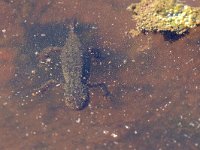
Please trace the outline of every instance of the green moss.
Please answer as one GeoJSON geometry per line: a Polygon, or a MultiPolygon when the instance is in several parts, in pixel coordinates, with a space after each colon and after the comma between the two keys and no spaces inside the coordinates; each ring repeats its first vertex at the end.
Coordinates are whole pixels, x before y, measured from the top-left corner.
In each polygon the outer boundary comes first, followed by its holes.
{"type": "Polygon", "coordinates": [[[136,30],[134,29],[129,32],[134,36],[138,34],[142,31],[169,31],[174,32],[177,34],[182,34],[188,30],[188,29],[193,28],[200,24],[200,8],[198,7],[191,7],[187,5],[185,5],[181,3],[177,0],[141,0],[141,2],[139,3],[135,3],[131,4],[128,8],[132,13],[133,11],[133,17],[135,21],[136,19],[136,30]]]}

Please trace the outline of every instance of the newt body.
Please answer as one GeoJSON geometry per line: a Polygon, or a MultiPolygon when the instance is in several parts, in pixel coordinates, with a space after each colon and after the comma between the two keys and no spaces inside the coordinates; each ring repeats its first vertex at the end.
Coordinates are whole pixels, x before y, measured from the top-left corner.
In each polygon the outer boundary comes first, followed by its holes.
{"type": "MultiPolygon", "coordinates": [[[[52,51],[60,51],[61,68],[64,80],[64,83],[60,83],[64,90],[64,100],[67,107],[77,110],[81,110],[87,106],[90,100],[89,95],[89,88],[98,87],[100,87],[104,93],[105,96],[110,96],[110,92],[108,91],[107,86],[103,83],[88,84],[88,80],[90,75],[90,54],[86,47],[82,45],[82,43],[79,38],[72,25],[68,25],[70,26],[65,29],[69,29],[67,38],[65,43],[63,47],[50,47],[43,49],[43,50],[39,55],[40,59],[41,59],[46,55],[52,51]]],[[[49,89],[50,87],[54,86],[59,83],[58,82],[54,80],[50,80],[36,91],[39,91],[31,95],[38,95],[36,94],[42,93],[49,89]]]]}
{"type": "Polygon", "coordinates": [[[64,95],[65,97],[65,102],[68,107],[75,109],[81,109],[85,107],[88,103],[89,99],[89,90],[87,85],[87,81],[89,76],[89,68],[90,63],[89,58],[87,54],[82,51],[84,51],[80,41],[75,32],[74,34],[73,28],[70,28],[69,35],[68,33],[68,38],[66,39],[66,43],[62,49],[61,50],[61,55],[60,55],[62,70],[65,82],[63,85],[63,87],[65,91],[64,95]]]}

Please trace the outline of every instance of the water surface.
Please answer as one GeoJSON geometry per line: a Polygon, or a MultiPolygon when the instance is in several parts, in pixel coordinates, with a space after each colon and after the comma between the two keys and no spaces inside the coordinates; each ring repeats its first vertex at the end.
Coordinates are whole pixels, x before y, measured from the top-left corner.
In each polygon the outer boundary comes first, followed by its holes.
{"type": "MultiPolygon", "coordinates": [[[[200,78],[199,74],[200,68],[200,27],[191,29],[188,34],[178,39],[165,39],[163,35],[150,33],[146,35],[142,34],[135,38],[128,37],[125,33],[134,27],[135,23],[131,18],[131,13],[125,9],[133,0],[99,0],[93,1],[89,0],[35,1],[5,1],[0,2],[0,19],[1,25],[0,44],[0,146],[2,150],[21,149],[44,150],[66,149],[75,150],[90,149],[100,150],[109,149],[158,150],[200,150],[200,78]],[[55,52],[50,53],[49,58],[40,64],[37,56],[45,47],[54,46],[63,47],[68,33],[66,27],[71,19],[76,19],[79,23],[79,27],[75,30],[86,47],[91,47],[95,49],[91,54],[90,77],[87,83],[104,83],[112,95],[111,97],[105,96],[100,87],[90,88],[90,105],[81,111],[74,111],[64,105],[64,91],[61,86],[47,88],[45,92],[35,97],[31,94],[48,81],[52,79],[64,83],[59,58],[59,53],[55,52]]],[[[194,6],[200,6],[199,1],[186,0],[187,4],[194,6]]]]}

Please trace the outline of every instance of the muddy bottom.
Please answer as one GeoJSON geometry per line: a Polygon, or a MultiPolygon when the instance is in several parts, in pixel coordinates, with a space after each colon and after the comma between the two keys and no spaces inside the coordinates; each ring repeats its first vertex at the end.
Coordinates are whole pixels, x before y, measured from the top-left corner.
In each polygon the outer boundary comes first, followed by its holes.
{"type": "MultiPolygon", "coordinates": [[[[47,2],[28,3],[3,1],[1,10],[12,20],[13,16],[13,9],[17,11],[15,20],[20,29],[13,32],[14,25],[9,27],[8,23],[3,26],[9,33],[0,45],[0,141],[0,150],[20,150],[24,149],[39,150],[55,150],[59,149],[74,150],[83,150],[87,149],[96,150],[123,150],[127,149],[136,150],[200,150],[200,58],[200,27],[193,28],[184,36],[178,39],[165,39],[161,33],[155,34],[151,33],[133,38],[126,36],[125,32],[134,27],[134,23],[131,19],[131,14],[125,10],[132,1],[128,0],[120,1],[105,0],[93,1],[85,0],[81,1],[77,0],[73,1],[64,0],[60,2],[53,2],[46,6],[47,2]],[[64,47],[68,34],[66,27],[68,20],[74,19],[78,20],[79,24],[75,31],[79,37],[85,49],[89,48],[88,53],[91,61],[90,66],[90,75],[86,83],[93,85],[101,83],[105,85],[110,94],[106,95],[104,90],[100,86],[89,87],[89,105],[80,111],[73,110],[65,105],[65,90],[61,87],[65,82],[62,72],[62,65],[59,52],[52,52],[41,62],[37,56],[47,47],[64,47]],[[36,96],[35,92],[49,80],[54,80],[61,84],[47,88],[36,96]],[[19,33],[16,39],[8,35],[13,35],[18,31],[19,33]],[[27,19],[27,25],[21,25],[27,19]]],[[[197,1],[193,1],[195,5],[200,5],[197,1]]]]}

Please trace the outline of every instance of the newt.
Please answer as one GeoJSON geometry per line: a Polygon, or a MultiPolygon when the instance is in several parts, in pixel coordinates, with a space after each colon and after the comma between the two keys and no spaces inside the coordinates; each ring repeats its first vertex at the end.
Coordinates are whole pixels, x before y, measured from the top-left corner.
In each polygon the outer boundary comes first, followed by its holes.
{"type": "MultiPolygon", "coordinates": [[[[78,36],[74,31],[74,25],[70,24],[67,28],[69,30],[65,45],[62,47],[48,47],[44,49],[43,50],[39,55],[40,60],[41,59],[50,52],[53,51],[60,51],[60,56],[62,72],[64,79],[64,83],[61,83],[62,86],[64,90],[64,99],[66,106],[75,110],[81,110],[87,106],[89,102],[89,88],[92,87],[101,87],[105,95],[109,96],[110,94],[105,84],[103,83],[89,84],[87,83],[90,75],[90,58],[89,53],[85,51],[80,40],[78,36]]],[[[41,93],[45,91],[51,86],[55,86],[58,82],[54,80],[50,80],[39,89],[36,93],[32,93],[32,95],[35,95],[41,93]]]]}

